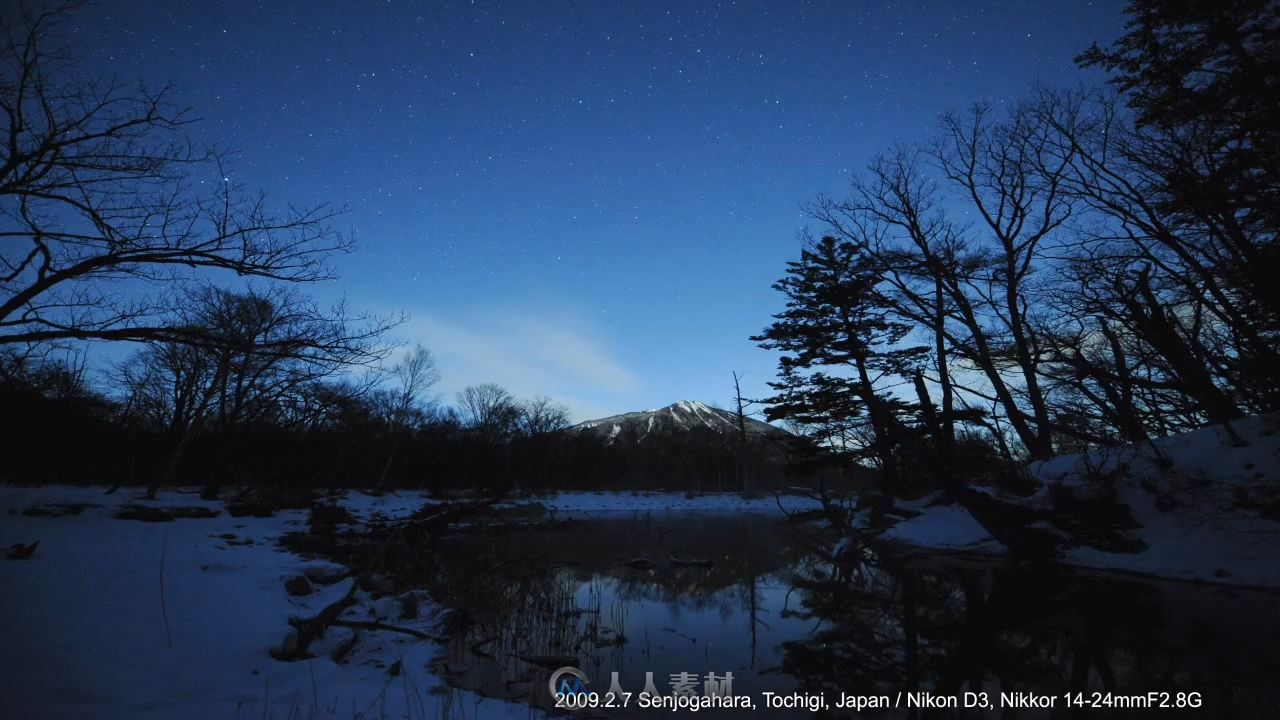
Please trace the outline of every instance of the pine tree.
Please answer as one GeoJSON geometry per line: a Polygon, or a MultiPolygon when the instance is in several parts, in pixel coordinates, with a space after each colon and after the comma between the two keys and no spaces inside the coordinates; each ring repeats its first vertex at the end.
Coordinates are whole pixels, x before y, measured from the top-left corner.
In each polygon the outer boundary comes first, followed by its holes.
{"type": "Polygon", "coordinates": [[[782,351],[779,380],[769,384],[778,394],[768,399],[767,419],[791,419],[804,425],[824,428],[829,439],[865,438],[860,454],[873,460],[880,467],[885,483],[892,486],[901,479],[898,454],[910,431],[902,419],[911,406],[886,392],[886,380],[908,376],[913,363],[927,351],[924,347],[903,343],[913,326],[895,319],[880,287],[883,281],[881,268],[866,247],[855,242],[827,236],[802,248],[800,260],[789,262],[786,276],[772,286],[787,297],[786,310],[774,316],[775,322],[752,340],[764,348],[782,351]]]}

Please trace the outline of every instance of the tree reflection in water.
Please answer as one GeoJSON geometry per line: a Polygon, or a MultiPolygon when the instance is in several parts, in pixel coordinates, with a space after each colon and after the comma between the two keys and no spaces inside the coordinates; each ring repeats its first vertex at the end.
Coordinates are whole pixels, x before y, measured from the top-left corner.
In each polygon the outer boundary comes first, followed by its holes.
{"type": "Polygon", "coordinates": [[[790,679],[767,676],[781,662],[780,644],[807,631],[812,624],[795,617],[779,617],[794,573],[813,561],[798,543],[788,542],[785,522],[770,516],[722,516],[640,515],[515,532],[465,535],[447,540],[428,585],[434,597],[453,610],[448,621],[449,644],[438,665],[451,683],[501,697],[518,698],[546,705],[545,682],[552,668],[574,663],[607,689],[611,671],[619,671],[624,688],[635,693],[644,688],[645,672],[653,672],[658,688],[664,691],[670,673],[735,672],[734,691],[741,693],[756,687],[790,687],[790,679]]]}
{"type": "Polygon", "coordinates": [[[1280,666],[1280,628],[1272,618],[1280,599],[1275,594],[1078,571],[1049,566],[1015,566],[1003,562],[941,557],[900,561],[868,552],[857,564],[796,580],[804,595],[804,616],[824,621],[817,635],[786,643],[782,667],[809,691],[876,693],[919,690],[958,696],[965,691],[986,692],[997,708],[1002,692],[1032,692],[1059,696],[1054,711],[1005,709],[989,716],[1022,717],[1120,717],[1135,712],[1130,708],[1071,710],[1061,699],[1068,692],[1144,695],[1149,692],[1200,692],[1202,707],[1180,711],[1182,717],[1274,717],[1280,696],[1273,681],[1280,666]]]}
{"type": "MultiPolygon", "coordinates": [[[[1001,692],[1145,694],[1149,691],[1200,692],[1204,706],[1181,717],[1273,717],[1280,700],[1275,681],[1280,665],[1276,594],[1006,563],[1003,559],[901,557],[866,550],[855,563],[834,563],[811,534],[770,516],[636,516],[514,531],[469,533],[445,540],[427,584],[434,597],[453,610],[447,619],[448,643],[438,668],[452,685],[547,706],[546,683],[552,669],[570,663],[584,670],[601,693],[609,687],[610,672],[619,672],[624,690],[639,692],[649,670],[662,693],[672,672],[733,672],[735,693],[824,691],[832,701],[838,693],[883,694],[917,690],[949,695],[984,691],[998,707],[1001,692]],[[688,564],[698,560],[712,561],[709,568],[688,564]]],[[[1052,713],[1006,709],[987,717],[1122,717],[1132,710],[1069,712],[1060,707],[1052,713]]]]}

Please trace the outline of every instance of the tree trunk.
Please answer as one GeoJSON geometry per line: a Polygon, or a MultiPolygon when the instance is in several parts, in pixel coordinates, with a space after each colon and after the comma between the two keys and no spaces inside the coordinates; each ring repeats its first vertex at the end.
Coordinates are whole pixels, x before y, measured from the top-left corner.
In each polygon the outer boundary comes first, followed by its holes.
{"type": "Polygon", "coordinates": [[[179,466],[192,434],[190,431],[181,431],[166,461],[165,467],[160,477],[152,481],[145,495],[146,499],[156,499],[160,483],[170,486],[176,485],[176,478],[179,466]]]}
{"type": "Polygon", "coordinates": [[[1135,287],[1138,293],[1124,295],[1121,300],[1140,333],[1168,362],[1180,381],[1184,392],[1198,402],[1211,422],[1226,422],[1244,416],[1232,399],[1217,387],[1204,364],[1166,316],[1163,307],[1151,289],[1148,275],[1145,271],[1139,274],[1135,287]]]}
{"type": "Polygon", "coordinates": [[[930,450],[930,463],[935,482],[941,482],[949,499],[955,500],[958,495],[958,474],[949,466],[950,448],[940,424],[922,374],[917,371],[913,378],[924,422],[933,441],[933,446],[930,450]]]}
{"type": "Polygon", "coordinates": [[[375,486],[375,492],[384,492],[390,469],[396,456],[402,435],[403,434],[398,428],[393,438],[393,443],[391,448],[380,472],[378,480],[375,486]]]}
{"type": "Polygon", "coordinates": [[[951,457],[954,447],[954,391],[950,378],[947,356],[945,329],[945,306],[942,281],[935,278],[935,348],[937,369],[942,399],[940,435],[947,459],[951,457]]]}

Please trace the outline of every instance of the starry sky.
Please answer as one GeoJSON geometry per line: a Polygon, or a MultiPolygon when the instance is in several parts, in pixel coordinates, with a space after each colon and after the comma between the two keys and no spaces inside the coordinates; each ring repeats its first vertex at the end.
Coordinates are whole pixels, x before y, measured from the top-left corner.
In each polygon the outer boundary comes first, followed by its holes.
{"type": "Polygon", "coordinates": [[[203,119],[191,131],[197,140],[237,149],[229,175],[280,203],[333,203],[348,208],[339,225],[354,235],[359,251],[335,261],[343,278],[311,289],[322,298],[344,297],[359,310],[410,315],[395,338],[428,346],[438,358],[443,399],[467,384],[496,381],[521,396],[545,393],[569,406],[576,420],[695,399],[729,406],[735,369],[748,395],[765,395],[777,358],[749,342],[783,305],[772,285],[798,251],[797,231],[806,224],[800,205],[823,193],[839,196],[872,155],[894,143],[927,140],[939,113],[982,99],[1011,102],[1036,81],[1061,86],[1098,80],[1076,69],[1071,58],[1094,41],[1108,42],[1123,30],[1122,2],[1060,0],[993,2],[410,2],[406,0],[105,0],[79,14],[72,41],[90,68],[155,85],[173,83],[175,100],[203,119]]]}

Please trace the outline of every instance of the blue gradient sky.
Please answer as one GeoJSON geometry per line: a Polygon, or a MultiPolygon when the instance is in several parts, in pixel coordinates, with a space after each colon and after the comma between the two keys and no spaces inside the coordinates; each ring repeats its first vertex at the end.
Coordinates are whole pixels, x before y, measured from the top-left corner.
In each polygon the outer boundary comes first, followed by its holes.
{"type": "Polygon", "coordinates": [[[745,374],[747,394],[764,395],[777,358],[748,342],[782,306],[771,285],[798,250],[796,231],[805,223],[799,205],[822,193],[841,195],[850,175],[887,144],[926,138],[938,113],[982,98],[1011,101],[1035,81],[1073,85],[1085,79],[1070,59],[1089,44],[1120,34],[1121,2],[662,3],[470,2],[120,0],[91,7],[76,22],[75,44],[95,68],[155,84],[173,82],[177,99],[202,117],[194,136],[240,150],[231,174],[280,203],[332,202],[350,208],[342,223],[356,235],[359,253],[338,259],[343,279],[314,289],[322,297],[344,294],[357,309],[409,312],[399,338],[428,345],[438,356],[445,396],[468,384],[493,380],[522,396],[543,392],[569,405],[578,419],[696,399],[728,405],[734,369],[745,374]]]}

